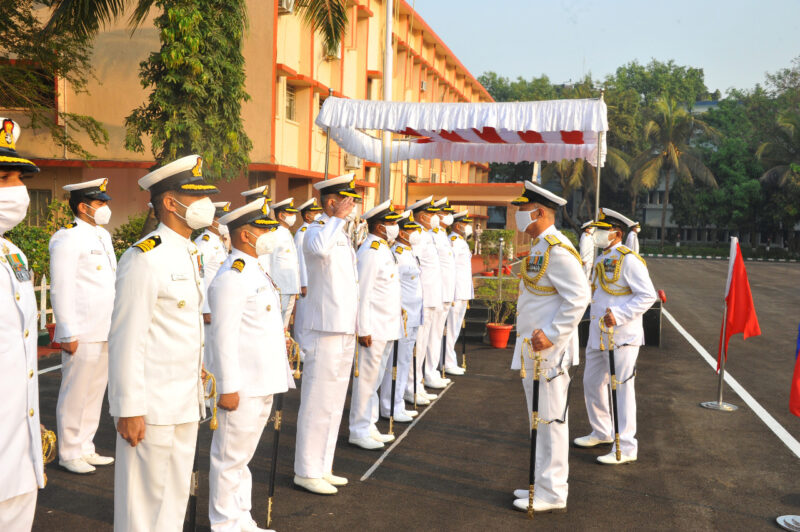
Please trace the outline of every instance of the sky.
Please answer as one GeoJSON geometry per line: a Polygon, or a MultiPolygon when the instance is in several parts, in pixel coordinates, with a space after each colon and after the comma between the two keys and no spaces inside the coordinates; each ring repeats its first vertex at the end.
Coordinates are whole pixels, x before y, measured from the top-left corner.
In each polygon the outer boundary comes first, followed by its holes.
{"type": "Polygon", "coordinates": [[[644,64],[655,58],[661,61],[672,59],[679,64],[704,69],[706,86],[712,91],[718,89],[724,94],[729,88],[748,89],[765,80],[765,73],[789,67],[792,59],[800,55],[800,0],[674,0],[667,2],[638,0],[407,0],[475,77],[490,70],[515,80],[519,75],[527,79],[546,74],[554,84],[577,80],[587,73],[599,80],[614,72],[617,67],[634,60],[644,64]]]}

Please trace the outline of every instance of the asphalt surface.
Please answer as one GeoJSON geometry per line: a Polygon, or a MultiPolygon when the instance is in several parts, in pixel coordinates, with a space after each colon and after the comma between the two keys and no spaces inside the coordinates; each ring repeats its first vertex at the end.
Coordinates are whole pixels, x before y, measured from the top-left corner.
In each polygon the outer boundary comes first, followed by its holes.
{"type": "MultiPolygon", "coordinates": [[[[538,514],[532,522],[512,508],[512,489],[526,487],[529,443],[523,394],[517,373],[509,370],[511,349],[497,350],[476,344],[468,345],[468,373],[456,380],[420,419],[366,481],[359,480],[382,454],[361,450],[347,444],[346,411],[333,470],[351,480],[335,497],[320,497],[293,488],[291,480],[299,390],[286,395],[272,526],[279,530],[502,530],[542,527],[564,530],[773,530],[776,515],[800,512],[800,461],[737,396],[728,390],[724,399],[741,407],[734,414],[701,409],[698,403],[716,398],[717,375],[668,321],[664,320],[662,346],[641,349],[637,376],[639,461],[624,466],[601,466],[594,459],[608,449],[570,450],[570,491],[567,514],[538,514]]],[[[747,266],[763,336],[742,342],[740,335],[731,340],[728,370],[793,436],[800,438],[800,421],[788,412],[788,397],[798,319],[800,265],[749,262],[747,266]]],[[[715,355],[722,314],[722,299],[727,265],[724,261],[649,259],[654,284],[668,293],[665,308],[707,349],[715,355]]],[[[40,492],[34,530],[111,530],[113,516],[113,466],[102,468],[93,476],[70,475],[54,463],[47,466],[49,485],[40,492]]],[[[265,432],[251,467],[254,475],[253,516],[264,527],[272,437],[271,424],[265,432]]],[[[569,419],[571,438],[589,433],[578,367],[573,378],[569,419]]],[[[60,373],[56,371],[40,375],[42,422],[55,429],[54,416],[60,373]]],[[[210,432],[205,424],[201,430],[200,530],[207,530],[207,475],[210,432]]],[[[106,408],[95,442],[101,454],[114,454],[114,430],[106,408]]],[[[59,362],[52,359],[40,362],[41,369],[59,362]]],[[[398,423],[395,434],[409,429],[398,423]]]]}

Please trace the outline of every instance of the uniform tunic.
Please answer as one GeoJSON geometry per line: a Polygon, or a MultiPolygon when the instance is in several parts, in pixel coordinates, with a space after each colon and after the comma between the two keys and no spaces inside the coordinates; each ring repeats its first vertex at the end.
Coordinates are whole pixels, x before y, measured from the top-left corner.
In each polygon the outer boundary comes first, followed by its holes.
{"type": "Polygon", "coordinates": [[[204,280],[203,286],[204,290],[204,298],[203,313],[210,313],[207,292],[208,287],[213,280],[217,272],[222,264],[226,259],[228,255],[227,248],[221,238],[207,228],[203,233],[194,240],[194,242],[203,258],[204,280]]]}
{"type": "Polygon", "coordinates": [[[0,308],[5,309],[0,314],[0,388],[4,394],[0,409],[0,478],[0,530],[29,530],[34,516],[37,489],[44,487],[38,394],[37,355],[37,309],[32,280],[33,275],[26,257],[18,247],[0,236],[0,308]]]}
{"type": "Polygon", "coordinates": [[[99,226],[93,226],[78,218],[74,223],[56,232],[49,242],[51,282],[51,298],[56,324],[54,339],[58,342],[78,341],[77,350],[72,354],[62,351],[62,377],[56,411],[59,455],[62,462],[93,454],[95,450],[93,439],[98,427],[108,376],[108,351],[107,342],[115,296],[116,258],[108,231],[99,226]]]}
{"type": "Polygon", "coordinates": [[[635,230],[630,230],[626,238],[625,242],[625,246],[630,249],[635,253],[639,253],[639,243],[638,234],[635,230]]]}
{"type": "MultiPolygon", "coordinates": [[[[305,222],[297,231],[294,236],[295,247],[297,251],[301,290],[304,286],[307,290],[308,284],[308,276],[303,245],[305,237],[309,224],[305,222]]],[[[295,302],[296,311],[295,309],[294,325],[292,333],[295,340],[300,346],[301,350],[304,350],[304,340],[303,336],[305,301],[308,296],[304,297],[300,294],[295,302]]]]}
{"type": "Polygon", "coordinates": [[[371,430],[378,430],[373,424],[373,411],[377,417],[378,403],[377,391],[382,381],[387,365],[391,366],[390,358],[393,351],[394,340],[398,339],[402,328],[401,309],[401,293],[400,278],[397,261],[386,240],[369,233],[359,248],[357,255],[359,301],[358,306],[358,337],[371,336],[372,343],[370,347],[359,347],[360,354],[358,362],[359,376],[354,378],[352,391],[349,422],[350,436],[354,438],[369,438],[371,430]]]}
{"type": "MultiPolygon", "coordinates": [[[[428,231],[422,231],[420,240],[412,249],[415,256],[418,260],[423,294],[423,314],[416,341],[417,365],[417,391],[422,390],[428,347],[432,341],[441,342],[441,335],[435,338],[434,322],[438,312],[442,309],[442,270],[439,256],[432,232],[428,231]]],[[[409,374],[407,393],[413,393],[413,369],[409,374]]],[[[430,371],[436,371],[434,366],[430,371]]]]}
{"type": "Polygon", "coordinates": [[[637,457],[638,445],[636,438],[636,409],[634,383],[635,367],[639,347],[645,343],[641,317],[656,301],[656,294],[644,260],[625,246],[617,244],[602,252],[596,259],[592,279],[593,292],[590,314],[590,323],[584,375],[584,392],[589,420],[595,437],[605,441],[613,440],[613,427],[607,391],[610,372],[608,351],[609,343],[608,335],[600,330],[599,319],[610,309],[617,323],[614,329],[613,339],[615,344],[615,371],[618,382],[617,393],[621,450],[624,455],[637,457]],[[605,350],[600,349],[601,335],[605,350]]]}
{"type": "Polygon", "coordinates": [[[325,215],[309,226],[304,241],[305,260],[308,273],[308,297],[306,301],[304,333],[306,355],[305,359],[298,420],[295,468],[296,475],[307,478],[321,478],[332,471],[334,453],[354,357],[358,297],[356,257],[349,238],[344,232],[345,220],[325,215]]]}
{"type": "Polygon", "coordinates": [[[440,377],[436,369],[442,361],[443,348],[442,339],[445,332],[446,319],[454,299],[456,271],[453,250],[444,228],[433,228],[428,231],[432,236],[439,258],[441,271],[439,280],[442,292],[442,305],[433,315],[432,329],[426,352],[425,380],[431,382],[440,377]]]}
{"type": "Polygon", "coordinates": [[[270,262],[266,270],[278,287],[281,294],[281,304],[284,322],[284,326],[288,327],[290,318],[296,297],[301,288],[298,253],[291,232],[282,225],[277,228],[275,236],[275,244],[273,252],[258,259],[263,262],[264,257],[270,262]]]}
{"type": "Polygon", "coordinates": [[[270,414],[274,394],[285,392],[294,385],[285,347],[284,329],[280,309],[280,294],[270,279],[260,267],[256,258],[234,249],[221,267],[208,289],[209,303],[214,318],[211,325],[213,331],[208,368],[217,378],[218,394],[239,393],[239,407],[234,411],[219,410],[219,427],[213,434],[210,455],[209,485],[209,516],[212,530],[238,530],[241,525],[250,522],[252,476],[248,464],[252,458],[270,414]]]}
{"type": "Polygon", "coordinates": [[[456,233],[451,233],[450,240],[454,256],[455,274],[454,301],[448,313],[446,325],[447,329],[445,368],[452,368],[458,366],[458,362],[455,347],[459,337],[469,301],[474,297],[474,291],[472,279],[472,255],[467,242],[462,236],[456,233]]]}
{"type": "Polygon", "coordinates": [[[530,338],[534,330],[541,329],[553,346],[540,352],[542,373],[538,410],[540,419],[559,420],[549,424],[539,424],[536,446],[537,451],[535,472],[536,498],[551,504],[566,504],[568,492],[568,437],[567,394],[570,378],[567,372],[577,354],[578,344],[577,326],[589,302],[589,288],[577,253],[564,235],[551,226],[533,240],[529,257],[523,262],[524,276],[519,288],[516,343],[511,368],[517,370],[521,369],[523,356],[526,373],[523,384],[528,412],[527,420],[531,419],[533,379],[533,352],[525,340],[530,338]]]}
{"type": "Polygon", "coordinates": [[[204,415],[204,394],[201,379],[201,366],[203,354],[203,280],[200,269],[201,259],[195,244],[161,223],[152,234],[125,252],[120,261],[116,285],[116,295],[109,339],[109,411],[114,418],[144,416],[146,430],[144,440],[134,448],[117,434],[115,480],[115,530],[178,530],[182,525],[188,497],[198,420],[204,415]]]}
{"type": "Polygon", "coordinates": [[[591,278],[591,273],[594,262],[596,249],[593,239],[593,235],[585,232],[582,232],[579,242],[579,248],[582,264],[587,280],[591,278]]]}

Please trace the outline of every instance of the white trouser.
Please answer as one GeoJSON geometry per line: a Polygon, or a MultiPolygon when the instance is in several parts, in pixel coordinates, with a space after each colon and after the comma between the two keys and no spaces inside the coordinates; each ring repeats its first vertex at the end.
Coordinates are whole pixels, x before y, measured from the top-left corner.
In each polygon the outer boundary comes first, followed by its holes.
{"type": "MultiPolygon", "coordinates": [[[[437,310],[436,307],[423,307],[423,313],[422,322],[417,331],[416,348],[416,364],[417,392],[424,391],[423,384],[423,371],[425,363],[427,349],[434,323],[434,316],[437,310]]],[[[414,373],[413,368],[409,371],[406,392],[413,395],[414,387],[414,373]]]]}
{"type": "Polygon", "coordinates": [[[118,434],[116,441],[116,457],[114,487],[114,530],[120,532],[176,531],[182,529],[188,501],[198,426],[198,421],[176,425],[146,425],[144,439],[133,447],[118,434]]]}
{"type": "Polygon", "coordinates": [[[301,400],[298,413],[296,447],[294,470],[296,475],[307,478],[321,478],[332,471],[333,458],[353,363],[355,344],[355,336],[351,334],[329,333],[311,330],[306,331],[307,344],[301,388],[301,400]]]}
{"type": "Polygon", "coordinates": [[[392,354],[394,341],[372,339],[371,347],[367,348],[359,346],[358,370],[359,376],[353,378],[353,384],[350,403],[349,428],[351,438],[368,438],[373,427],[373,412],[377,412],[378,404],[378,396],[377,392],[392,354]]]}
{"type": "MultiPolygon", "coordinates": [[[[408,327],[408,337],[401,337],[398,341],[397,369],[395,387],[395,413],[405,411],[404,395],[407,382],[412,382],[412,389],[410,393],[413,393],[413,377],[411,368],[413,355],[413,350],[419,327],[408,327]]],[[[385,370],[380,390],[380,414],[387,417],[391,414],[391,397],[392,375],[393,371],[391,358],[385,370]]]]}
{"type": "MultiPolygon", "coordinates": [[[[535,471],[535,499],[553,504],[566,504],[568,493],[568,467],[569,441],[568,418],[566,411],[568,390],[570,379],[569,375],[565,370],[563,375],[557,376],[558,368],[545,371],[540,379],[539,392],[538,418],[547,421],[563,419],[563,424],[555,421],[549,424],[539,422],[537,433],[535,471]],[[556,377],[548,383],[545,377],[556,377]]],[[[528,428],[530,432],[531,411],[533,395],[532,367],[528,366],[527,376],[522,382],[526,397],[528,428]]],[[[524,460],[525,470],[529,468],[529,460],[524,460]]]]}
{"type": "Polygon", "coordinates": [[[442,342],[445,331],[445,327],[446,319],[452,304],[448,301],[435,311],[433,318],[433,323],[427,347],[426,354],[425,374],[424,377],[426,381],[435,381],[441,378],[441,374],[438,369],[442,361],[442,342]]]}
{"type": "Polygon", "coordinates": [[[58,446],[60,460],[65,461],[76,459],[94,453],[95,449],[93,439],[98,428],[108,376],[108,342],[99,342],[85,343],[79,342],[78,347],[73,356],[62,350],[62,376],[56,410],[58,446]]]}
{"type": "Polygon", "coordinates": [[[29,532],[31,531],[35,513],[38,490],[38,488],[33,490],[13,497],[0,502],[0,529],[4,532],[29,532]]]}
{"type": "Polygon", "coordinates": [[[290,320],[297,296],[296,294],[281,294],[280,298],[281,302],[281,310],[284,326],[284,328],[288,328],[290,320]]]}
{"type": "Polygon", "coordinates": [[[209,518],[212,531],[240,531],[242,525],[252,523],[251,509],[252,505],[252,476],[248,466],[253,457],[269,417],[273,401],[273,395],[255,397],[240,397],[238,408],[233,411],[219,410],[218,416],[219,426],[213,434],[210,452],[209,487],[209,518]]]}
{"type": "Polygon", "coordinates": [[[449,369],[459,367],[458,360],[455,347],[462,329],[462,324],[466,313],[468,302],[467,300],[455,300],[449,310],[446,323],[447,336],[446,341],[446,350],[445,367],[449,369]]]}
{"type": "MultiPolygon", "coordinates": [[[[587,349],[583,382],[586,407],[593,437],[607,441],[614,439],[614,433],[609,394],[610,372],[608,351],[587,349]]],[[[618,383],[617,390],[620,442],[622,453],[634,457],[638,457],[638,442],[636,438],[636,404],[633,374],[640,346],[615,347],[615,372],[618,383]]],[[[616,450],[615,444],[611,452],[616,450]]]]}
{"type": "Polygon", "coordinates": [[[297,295],[295,302],[295,314],[292,335],[294,339],[298,343],[303,354],[301,358],[302,360],[305,356],[304,352],[305,350],[304,325],[305,317],[304,313],[306,300],[308,298],[297,295]]]}

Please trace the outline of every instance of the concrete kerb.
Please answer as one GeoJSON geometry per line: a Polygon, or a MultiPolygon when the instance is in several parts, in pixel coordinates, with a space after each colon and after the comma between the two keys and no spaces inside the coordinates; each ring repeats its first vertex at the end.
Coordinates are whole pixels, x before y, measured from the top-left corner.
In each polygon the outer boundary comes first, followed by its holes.
{"type": "MultiPolygon", "coordinates": [[[[653,253],[644,253],[640,256],[650,258],[664,258],[687,259],[712,260],[728,260],[728,257],[722,256],[683,255],[663,254],[659,253],[655,254],[653,253]]],[[[766,262],[795,263],[800,262],[800,260],[780,258],[779,259],[771,258],[765,259],[760,257],[758,258],[745,258],[745,261],[766,262]]]]}

